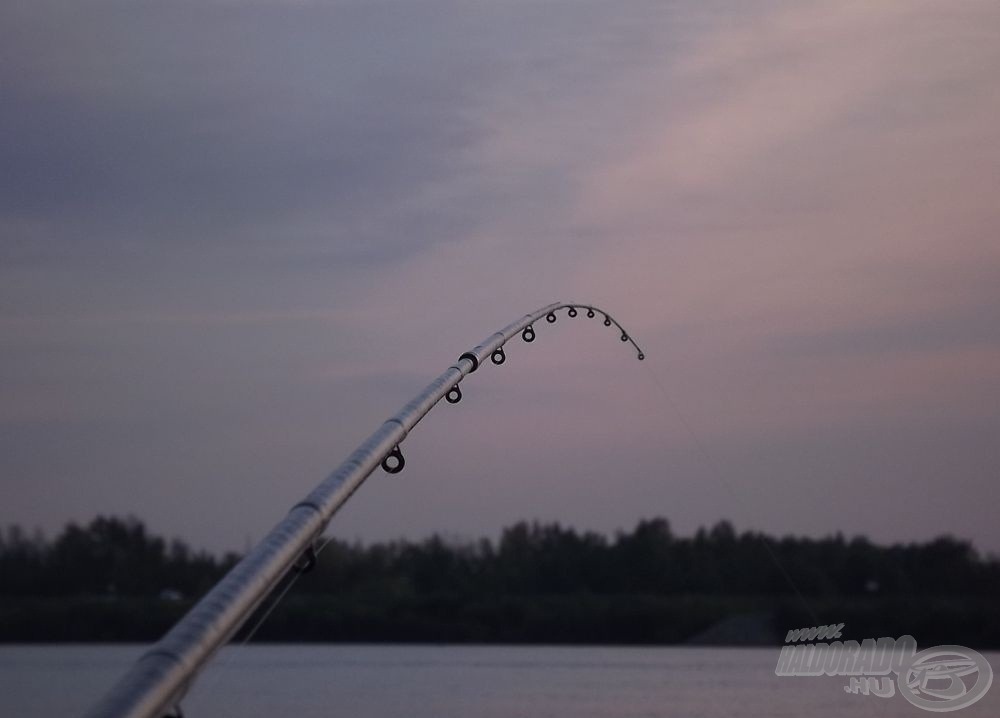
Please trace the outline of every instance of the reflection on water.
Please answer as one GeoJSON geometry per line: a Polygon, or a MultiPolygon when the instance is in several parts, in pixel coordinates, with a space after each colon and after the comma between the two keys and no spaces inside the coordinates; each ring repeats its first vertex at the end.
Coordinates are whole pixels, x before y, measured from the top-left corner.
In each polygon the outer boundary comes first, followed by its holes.
{"type": "MultiPolygon", "coordinates": [[[[189,717],[268,716],[379,718],[603,718],[675,716],[713,718],[875,716],[896,718],[927,715],[898,696],[888,699],[845,694],[843,678],[780,678],[773,675],[779,648],[763,649],[345,645],[260,645],[225,649],[183,704],[189,717]]],[[[0,646],[0,716],[72,716],[83,712],[144,649],[138,646],[0,646]]],[[[981,702],[956,714],[962,718],[1000,715],[1000,692],[996,685],[981,702]]],[[[987,653],[994,670],[1000,668],[1000,653],[987,653]]]]}

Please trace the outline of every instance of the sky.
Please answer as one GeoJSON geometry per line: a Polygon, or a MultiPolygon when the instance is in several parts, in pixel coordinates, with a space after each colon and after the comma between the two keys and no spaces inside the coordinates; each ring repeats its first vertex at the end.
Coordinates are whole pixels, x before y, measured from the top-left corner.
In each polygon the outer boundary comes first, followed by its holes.
{"type": "Polygon", "coordinates": [[[597,304],[617,317],[647,352],[642,364],[612,330],[582,316],[539,326],[535,343],[511,342],[503,367],[487,366],[466,380],[461,404],[437,406],[405,441],[406,469],[394,477],[377,470],[330,524],[331,534],[348,539],[495,536],[503,525],[530,518],[609,533],[664,515],[681,535],[728,518],[738,529],[813,536],[863,534],[878,542],[920,541],[948,533],[1000,554],[1000,121],[1000,6],[993,0],[776,1],[710,0],[499,2],[425,0],[161,2],[39,0],[0,6],[0,522],[55,532],[101,514],[135,515],[156,532],[214,550],[245,548],[261,536],[360,442],[465,351],[518,316],[556,300],[597,304]]]}

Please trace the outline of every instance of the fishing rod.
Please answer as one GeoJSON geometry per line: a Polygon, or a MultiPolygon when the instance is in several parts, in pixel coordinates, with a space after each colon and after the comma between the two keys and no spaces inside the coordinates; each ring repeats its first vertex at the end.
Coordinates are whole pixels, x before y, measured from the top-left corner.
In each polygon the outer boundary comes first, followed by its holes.
{"type": "Polygon", "coordinates": [[[316,564],[316,543],[335,513],[379,465],[390,475],[401,472],[406,462],[399,444],[441,398],[454,405],[462,399],[459,383],[489,359],[497,366],[505,362],[504,344],[518,334],[528,343],[535,341],[535,323],[544,319],[549,325],[557,321],[556,312],[565,308],[570,319],[585,311],[590,320],[602,315],[604,326],[617,328],[622,342],[631,343],[640,361],[646,358],[642,350],[620,324],[608,313],[590,305],[556,302],[512,322],[465,353],[353,451],[341,465],[300,502],[153,646],[149,648],[87,714],[85,718],[161,718],[182,715],[179,705],[199,673],[221,647],[225,645],[287,574],[308,571],[316,564]]]}

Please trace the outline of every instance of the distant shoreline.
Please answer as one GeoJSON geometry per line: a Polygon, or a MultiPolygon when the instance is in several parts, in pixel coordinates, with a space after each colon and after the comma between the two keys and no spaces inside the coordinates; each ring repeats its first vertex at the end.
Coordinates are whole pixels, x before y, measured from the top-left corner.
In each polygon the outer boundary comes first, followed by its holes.
{"type": "MultiPolygon", "coordinates": [[[[612,646],[779,646],[787,630],[812,623],[801,602],[792,597],[687,595],[683,596],[622,595],[612,596],[574,595],[522,597],[502,596],[466,601],[457,596],[440,595],[376,601],[347,596],[288,595],[253,636],[254,643],[323,643],[612,646]]],[[[163,635],[194,602],[137,597],[5,598],[0,598],[0,644],[90,643],[149,643],[163,635]]],[[[1000,649],[1000,631],[994,621],[995,602],[988,598],[898,597],[825,599],[808,601],[812,611],[846,625],[844,638],[857,640],[911,634],[923,645],[956,643],[983,650],[1000,649]]]]}

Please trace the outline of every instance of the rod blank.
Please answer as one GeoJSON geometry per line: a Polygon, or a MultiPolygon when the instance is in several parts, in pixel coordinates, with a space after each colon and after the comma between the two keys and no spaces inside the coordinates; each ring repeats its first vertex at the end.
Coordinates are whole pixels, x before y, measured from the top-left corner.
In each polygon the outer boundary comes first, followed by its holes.
{"type": "Polygon", "coordinates": [[[325,529],[331,518],[383,460],[395,451],[407,435],[441,398],[456,389],[461,381],[498,352],[509,339],[528,330],[534,339],[533,323],[543,318],[554,323],[558,309],[569,308],[573,317],[579,309],[586,309],[590,318],[601,312],[608,327],[613,323],[621,332],[621,340],[631,342],[642,360],[645,355],[618,322],[596,307],[571,303],[554,303],[516,320],[465,353],[369,437],[299,503],[173,627],[139,659],[87,714],[86,718],[159,718],[175,708],[212,656],[225,645],[325,529]]]}

